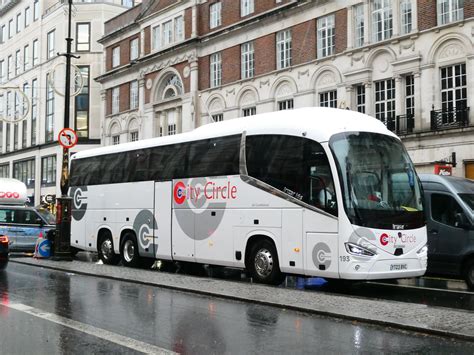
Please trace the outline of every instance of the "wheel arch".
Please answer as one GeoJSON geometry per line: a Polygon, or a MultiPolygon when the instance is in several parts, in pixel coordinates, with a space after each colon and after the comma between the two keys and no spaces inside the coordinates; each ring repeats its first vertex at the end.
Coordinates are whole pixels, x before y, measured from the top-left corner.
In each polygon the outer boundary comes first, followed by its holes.
{"type": "MultiPolygon", "coordinates": [[[[98,228],[96,242],[96,251],[100,250],[99,249],[99,244],[101,240],[105,233],[109,232],[110,233],[112,237],[112,242],[113,240],[113,234],[111,228],[107,226],[102,226],[98,228]]],[[[114,248],[115,250],[115,245],[114,248]]]]}
{"type": "Polygon", "coordinates": [[[119,252],[122,253],[122,249],[123,241],[125,235],[130,232],[135,238],[136,240],[137,236],[136,233],[133,228],[129,227],[126,227],[122,229],[120,233],[119,244],[119,252]]]}

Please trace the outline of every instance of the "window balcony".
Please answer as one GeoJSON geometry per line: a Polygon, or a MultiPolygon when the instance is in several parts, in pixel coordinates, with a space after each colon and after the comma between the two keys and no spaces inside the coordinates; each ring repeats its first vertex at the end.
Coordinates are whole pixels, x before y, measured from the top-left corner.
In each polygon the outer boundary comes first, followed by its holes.
{"type": "Polygon", "coordinates": [[[408,114],[406,115],[399,115],[395,117],[387,117],[386,122],[387,128],[398,135],[408,134],[413,132],[414,126],[414,114],[408,114]]]}
{"type": "Polygon", "coordinates": [[[463,107],[459,108],[455,108],[448,110],[431,110],[431,130],[435,131],[440,130],[455,128],[467,127],[469,124],[469,107],[463,107]]]}

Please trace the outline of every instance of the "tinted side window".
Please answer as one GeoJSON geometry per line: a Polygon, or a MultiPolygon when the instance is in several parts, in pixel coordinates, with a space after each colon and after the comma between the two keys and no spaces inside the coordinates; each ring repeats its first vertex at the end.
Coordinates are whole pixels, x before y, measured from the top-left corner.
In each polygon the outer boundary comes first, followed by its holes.
{"type": "Polygon", "coordinates": [[[0,212],[0,222],[7,223],[12,223],[14,215],[13,214],[13,210],[9,209],[1,209],[0,212]]]}
{"type": "Polygon", "coordinates": [[[239,162],[240,140],[240,136],[234,136],[210,139],[203,140],[189,143],[189,156],[187,176],[192,177],[202,177],[211,176],[232,175],[239,174],[239,162]]]}
{"type": "Polygon", "coordinates": [[[463,210],[452,196],[443,194],[431,194],[431,212],[433,220],[443,224],[455,227],[457,226],[456,224],[455,217],[457,213],[463,213],[463,210]]]}
{"type": "Polygon", "coordinates": [[[336,199],[333,180],[328,160],[324,150],[319,143],[305,138],[291,136],[273,135],[261,135],[257,136],[247,136],[246,141],[246,158],[248,174],[300,200],[337,215],[336,199]]]}

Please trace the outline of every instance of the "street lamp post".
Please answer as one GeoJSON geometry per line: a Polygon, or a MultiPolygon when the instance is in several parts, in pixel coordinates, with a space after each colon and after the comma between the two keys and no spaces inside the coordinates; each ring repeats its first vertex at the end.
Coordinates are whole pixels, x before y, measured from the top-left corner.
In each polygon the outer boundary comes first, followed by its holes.
{"type": "MultiPolygon", "coordinates": [[[[54,241],[54,260],[72,260],[70,248],[71,216],[72,214],[72,198],[67,196],[69,185],[69,174],[68,170],[69,160],[69,148],[63,147],[62,164],[60,187],[62,196],[57,199],[56,230],[54,241]]],[[[66,57],[65,97],[64,112],[64,128],[69,128],[70,104],[70,89],[71,81],[70,77],[71,71],[71,57],[80,58],[71,54],[71,47],[73,39],[71,37],[71,26],[72,0],[68,0],[68,31],[66,41],[66,53],[58,54],[66,57]]]]}

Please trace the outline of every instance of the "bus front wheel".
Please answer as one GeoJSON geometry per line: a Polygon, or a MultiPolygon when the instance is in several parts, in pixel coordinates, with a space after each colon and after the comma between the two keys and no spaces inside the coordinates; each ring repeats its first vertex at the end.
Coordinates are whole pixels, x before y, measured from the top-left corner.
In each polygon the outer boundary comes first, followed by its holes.
{"type": "Polygon", "coordinates": [[[120,256],[115,254],[113,245],[113,241],[111,233],[107,231],[102,234],[99,241],[98,246],[98,256],[101,261],[105,264],[112,265],[117,265],[120,260],[120,256]]]}
{"type": "Polygon", "coordinates": [[[267,240],[261,240],[256,242],[251,249],[248,261],[248,269],[254,281],[260,283],[275,285],[281,284],[285,280],[285,275],[281,273],[279,266],[279,262],[277,253],[273,243],[267,240]]]}
{"type": "Polygon", "coordinates": [[[123,266],[131,267],[135,267],[139,266],[140,259],[138,250],[138,246],[135,235],[129,232],[124,235],[121,248],[121,258],[123,266]]]}

